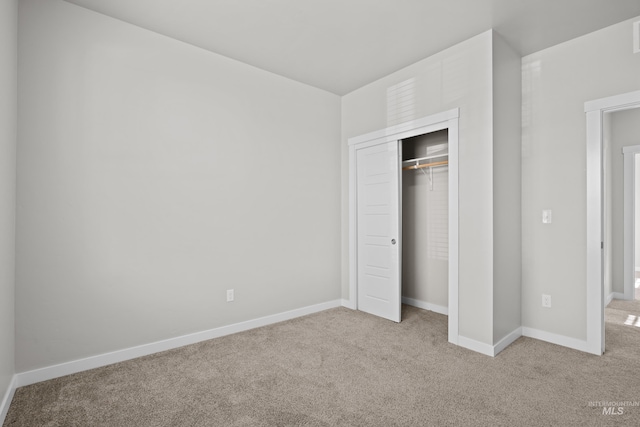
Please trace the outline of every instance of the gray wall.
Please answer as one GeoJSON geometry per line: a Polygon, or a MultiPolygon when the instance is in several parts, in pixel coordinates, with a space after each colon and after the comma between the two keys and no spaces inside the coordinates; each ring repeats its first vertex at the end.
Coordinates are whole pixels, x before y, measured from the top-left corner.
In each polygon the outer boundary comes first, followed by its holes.
{"type": "Polygon", "coordinates": [[[493,155],[491,168],[493,173],[493,311],[493,344],[497,343],[503,338],[521,326],[521,278],[522,274],[521,241],[521,99],[521,57],[498,34],[494,32],[492,57],[493,62],[493,155]]]}
{"type": "MultiPolygon", "coordinates": [[[[494,168],[512,157],[513,129],[494,120],[507,114],[513,93],[504,93],[495,60],[510,59],[508,48],[490,31],[427,58],[340,98],[57,0],[23,0],[20,4],[20,93],[16,297],[16,370],[21,371],[46,366],[348,296],[348,138],[451,108],[460,107],[460,335],[485,343],[494,343],[518,321],[517,263],[506,250],[517,238],[516,190],[507,184],[518,176],[514,169],[494,168]],[[224,303],[225,289],[236,288],[236,302],[224,303]]],[[[585,339],[585,124],[584,101],[639,89],[640,55],[631,54],[631,23],[637,18],[522,58],[522,325],[579,339],[585,339]],[[554,224],[543,226],[540,220],[541,209],[554,209],[554,224]],[[553,295],[552,309],[539,307],[542,292],[553,295]]],[[[1,173],[0,250],[0,314],[0,392],[14,372],[13,253],[15,190],[15,0],[2,2],[0,77],[2,93],[0,124],[1,173]]]]}
{"type": "Polygon", "coordinates": [[[16,365],[19,372],[204,330],[340,298],[340,101],[339,97],[58,0],[27,0],[20,2],[19,111],[16,331],[16,365]],[[227,304],[225,290],[235,288],[235,302],[227,304]]]}
{"type": "Polygon", "coordinates": [[[17,44],[18,0],[5,0],[0,2],[0,195],[0,403],[8,388],[14,373],[14,291],[15,223],[16,189],[16,136],[17,114],[17,44]]]}
{"type": "Polygon", "coordinates": [[[634,109],[609,114],[608,121],[610,127],[612,155],[610,161],[612,175],[610,191],[611,203],[612,229],[611,241],[612,251],[612,292],[624,293],[624,271],[623,267],[624,253],[624,194],[623,189],[624,185],[624,174],[622,147],[636,145],[640,145],[640,109],[634,109]]]}
{"type": "Polygon", "coordinates": [[[629,20],[536,53],[523,58],[522,201],[523,294],[522,313],[523,326],[582,340],[586,339],[586,124],[584,102],[636,90],[640,87],[640,55],[633,54],[632,37],[632,24],[634,20],[629,20]],[[541,221],[542,209],[553,209],[553,223],[545,226],[541,221]],[[541,297],[543,293],[552,295],[552,308],[541,308],[541,297]]]}

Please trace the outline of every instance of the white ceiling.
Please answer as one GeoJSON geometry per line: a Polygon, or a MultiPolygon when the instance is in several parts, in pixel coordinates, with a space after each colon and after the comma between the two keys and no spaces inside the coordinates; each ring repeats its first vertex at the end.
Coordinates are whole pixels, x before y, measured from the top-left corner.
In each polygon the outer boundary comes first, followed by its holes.
{"type": "Polygon", "coordinates": [[[75,4],[301,82],[341,95],[345,94],[399,69],[494,27],[523,56],[621,21],[640,15],[640,0],[107,0],[66,0],[75,4]]]}

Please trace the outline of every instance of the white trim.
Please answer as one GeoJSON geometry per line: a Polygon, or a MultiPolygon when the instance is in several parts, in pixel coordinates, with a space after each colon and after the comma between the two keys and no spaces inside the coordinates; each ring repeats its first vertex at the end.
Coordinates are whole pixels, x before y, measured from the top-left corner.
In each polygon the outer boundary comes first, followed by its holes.
{"type": "Polygon", "coordinates": [[[623,300],[625,299],[625,295],[623,293],[615,292],[611,292],[604,302],[606,308],[609,305],[613,299],[619,300],[623,300]]]}
{"type": "Polygon", "coordinates": [[[458,345],[465,348],[472,350],[491,357],[494,357],[515,341],[522,336],[522,328],[518,327],[504,337],[497,343],[493,345],[484,343],[462,336],[458,336],[458,345]]]}
{"type": "Polygon", "coordinates": [[[343,307],[355,310],[356,308],[351,299],[341,299],[341,304],[343,307]]]}
{"type": "Polygon", "coordinates": [[[0,404],[0,426],[3,425],[11,403],[17,387],[17,379],[16,375],[13,375],[8,387],[0,404]]]}
{"type": "Polygon", "coordinates": [[[633,23],[633,52],[636,53],[640,53],[640,21],[637,21],[633,23]]]}
{"type": "MultiPolygon", "coordinates": [[[[357,146],[358,149],[362,149],[377,145],[400,140],[410,138],[414,136],[435,132],[445,129],[447,129],[449,121],[445,122],[436,123],[411,129],[396,133],[389,131],[386,135],[356,143],[354,141],[360,140],[362,138],[367,135],[362,135],[357,137],[351,138],[348,141],[349,146],[357,146]]],[[[377,134],[381,131],[373,132],[371,134],[377,134]]]]}
{"type": "Polygon", "coordinates": [[[449,120],[448,129],[448,150],[449,154],[448,175],[448,186],[449,190],[448,195],[448,222],[449,226],[448,233],[449,249],[448,272],[448,341],[453,344],[458,344],[459,329],[459,142],[459,119],[456,117],[449,120]]]}
{"type": "Polygon", "coordinates": [[[584,351],[599,355],[603,354],[605,347],[604,309],[604,296],[602,271],[603,263],[601,246],[603,241],[602,209],[603,209],[602,179],[603,113],[608,112],[618,111],[640,107],[640,90],[586,102],[584,108],[586,115],[586,220],[586,288],[586,343],[584,351]]]}
{"type": "Polygon", "coordinates": [[[356,173],[357,163],[356,147],[352,145],[349,148],[349,294],[350,308],[357,310],[357,223],[357,201],[356,197],[357,189],[356,173]]]}
{"type": "Polygon", "coordinates": [[[86,358],[16,374],[17,378],[16,387],[20,387],[112,364],[204,341],[288,320],[341,306],[341,300],[335,300],[267,316],[230,325],[168,339],[86,358]]]}
{"type": "Polygon", "coordinates": [[[390,127],[354,137],[348,139],[348,146],[364,143],[371,141],[376,141],[375,145],[381,143],[423,134],[432,132],[446,128],[446,126],[438,128],[438,125],[446,124],[450,120],[455,119],[459,117],[459,108],[449,110],[428,116],[396,125],[390,127]],[[434,126],[437,128],[434,130],[420,131],[415,134],[415,129],[434,126]],[[405,136],[404,133],[414,133],[409,136],[405,136]]]}
{"type": "Polygon", "coordinates": [[[636,214],[635,209],[635,204],[636,182],[635,177],[636,173],[640,171],[636,171],[636,154],[640,152],[640,145],[625,146],[622,150],[624,158],[623,161],[623,172],[624,176],[623,189],[624,220],[623,221],[623,241],[624,249],[623,253],[624,297],[625,300],[634,300],[634,295],[635,275],[636,271],[635,260],[635,218],[636,214]]]}
{"type": "MultiPolygon", "coordinates": [[[[458,336],[458,345],[489,356],[494,357],[520,337],[523,335],[520,326],[492,346],[488,345],[466,337],[458,336]]],[[[448,315],[448,308],[446,307],[407,297],[402,297],[402,303],[426,310],[435,312],[444,315],[448,315]]]]}
{"type": "Polygon", "coordinates": [[[587,283],[586,294],[586,319],[587,341],[589,345],[587,351],[593,354],[601,355],[604,351],[604,326],[603,281],[602,273],[603,269],[602,250],[603,235],[602,214],[602,111],[591,111],[586,114],[587,118],[587,145],[586,154],[587,164],[586,173],[587,195],[586,218],[586,255],[587,259],[586,266],[586,279],[587,283]]]}
{"type": "Polygon", "coordinates": [[[555,344],[581,351],[588,352],[588,348],[587,341],[577,339],[528,327],[522,327],[522,336],[533,338],[555,344]]]}
{"type": "Polygon", "coordinates": [[[515,341],[522,336],[522,328],[518,327],[499,341],[494,346],[494,356],[498,354],[515,341]]]}
{"type": "Polygon", "coordinates": [[[444,315],[448,315],[448,307],[443,306],[423,301],[407,297],[402,297],[402,303],[408,305],[416,307],[421,309],[435,312],[444,315]]]}
{"type": "Polygon", "coordinates": [[[449,279],[448,290],[449,294],[448,305],[448,341],[454,344],[458,344],[458,337],[459,321],[458,316],[459,220],[458,181],[459,137],[458,125],[459,109],[457,108],[412,121],[348,139],[349,149],[349,294],[350,308],[357,309],[357,184],[356,180],[357,172],[357,150],[380,144],[446,129],[448,129],[449,153],[449,166],[448,170],[449,182],[449,279]]]}
{"type": "Polygon", "coordinates": [[[584,109],[585,113],[592,112],[609,112],[636,108],[640,107],[640,90],[626,93],[603,98],[586,102],[584,109]]]}
{"type": "Polygon", "coordinates": [[[471,339],[460,335],[458,337],[458,345],[468,349],[494,358],[494,346],[471,339]]]}
{"type": "Polygon", "coordinates": [[[622,147],[622,150],[623,154],[632,153],[640,153],[640,145],[635,145],[631,146],[626,146],[622,147]]]}
{"type": "Polygon", "coordinates": [[[624,299],[624,295],[623,293],[615,292],[611,292],[605,299],[604,303],[604,307],[607,307],[611,302],[611,301],[615,299],[622,300],[624,299]]]}

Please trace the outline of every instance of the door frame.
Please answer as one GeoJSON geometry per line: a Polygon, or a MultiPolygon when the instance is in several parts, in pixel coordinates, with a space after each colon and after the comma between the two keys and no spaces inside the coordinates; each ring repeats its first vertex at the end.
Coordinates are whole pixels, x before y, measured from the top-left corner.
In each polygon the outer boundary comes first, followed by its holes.
{"type": "Polygon", "coordinates": [[[636,211],[635,207],[636,197],[636,173],[640,173],[636,168],[636,156],[640,151],[640,145],[623,147],[623,163],[624,183],[623,187],[624,219],[623,231],[624,235],[624,260],[623,264],[624,284],[624,300],[634,300],[635,289],[634,288],[636,271],[635,260],[636,250],[635,234],[636,228],[635,219],[636,211]]]}
{"type": "Polygon", "coordinates": [[[448,304],[448,342],[458,345],[458,281],[459,247],[458,193],[459,133],[458,129],[459,109],[456,108],[355,137],[348,139],[349,151],[349,299],[346,305],[350,308],[357,309],[357,294],[358,290],[357,281],[357,167],[357,150],[380,144],[396,141],[420,135],[448,129],[448,136],[449,162],[448,166],[449,206],[449,253],[448,304]]]}
{"type": "Polygon", "coordinates": [[[602,247],[604,243],[603,226],[603,165],[602,161],[603,135],[603,114],[640,107],[640,91],[635,91],[590,101],[583,104],[586,115],[586,245],[586,330],[587,340],[586,351],[593,354],[602,355],[605,349],[604,307],[603,259],[602,247]]]}

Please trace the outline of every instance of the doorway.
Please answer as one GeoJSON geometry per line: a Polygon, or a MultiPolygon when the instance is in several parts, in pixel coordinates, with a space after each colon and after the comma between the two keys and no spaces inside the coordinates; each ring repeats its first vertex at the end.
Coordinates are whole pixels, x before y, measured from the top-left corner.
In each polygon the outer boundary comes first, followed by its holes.
{"type": "Polygon", "coordinates": [[[585,103],[586,123],[586,231],[586,312],[587,352],[601,356],[605,350],[604,305],[605,301],[604,288],[604,237],[603,168],[603,119],[605,113],[640,108],[640,91],[636,91],[591,101],[585,103]]]}
{"type": "Polygon", "coordinates": [[[640,259],[640,252],[636,248],[640,239],[636,238],[636,231],[640,232],[637,215],[640,211],[636,206],[637,193],[640,189],[637,179],[640,168],[635,166],[640,149],[640,109],[629,109],[620,111],[603,113],[603,183],[604,263],[603,267],[605,307],[613,300],[634,300],[636,268],[640,270],[640,262],[636,262],[636,254],[640,259]]]}

